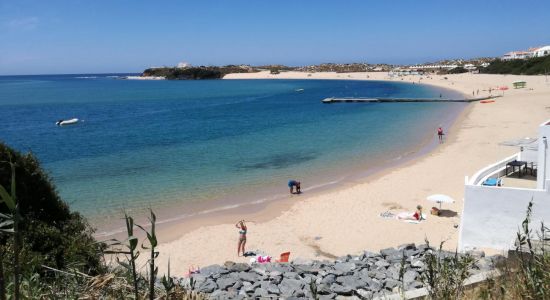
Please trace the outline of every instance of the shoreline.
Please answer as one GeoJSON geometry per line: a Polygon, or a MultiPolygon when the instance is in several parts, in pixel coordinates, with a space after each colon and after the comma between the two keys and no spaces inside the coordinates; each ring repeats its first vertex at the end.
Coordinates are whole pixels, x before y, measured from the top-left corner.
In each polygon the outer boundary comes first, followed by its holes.
{"type": "MultiPolygon", "coordinates": [[[[327,254],[337,256],[354,253],[365,249],[376,250],[406,242],[422,243],[426,237],[433,244],[446,240],[445,248],[454,249],[458,241],[458,231],[454,226],[460,224],[464,178],[486,165],[516,151],[516,149],[497,145],[500,141],[534,133],[539,120],[547,118],[550,113],[550,107],[544,107],[546,98],[550,93],[550,87],[541,76],[531,76],[528,81],[535,89],[535,93],[528,89],[509,91],[494,104],[469,104],[456,119],[448,134],[446,143],[420,157],[377,173],[373,176],[327,191],[300,196],[300,201],[294,201],[294,197],[275,203],[270,203],[254,212],[237,211],[213,216],[208,220],[177,224],[161,229],[157,234],[161,239],[159,262],[162,270],[170,257],[174,274],[184,274],[191,265],[203,266],[216,263],[220,264],[227,260],[245,262],[244,258],[237,257],[235,252],[237,235],[233,225],[236,220],[253,218],[255,222],[249,225],[249,238],[246,249],[260,249],[275,257],[282,252],[291,251],[291,258],[326,258],[327,254]],[[428,220],[419,224],[409,224],[393,220],[382,219],[377,215],[389,209],[396,211],[411,211],[417,204],[430,205],[425,199],[428,194],[445,193],[456,199],[455,203],[443,207],[456,215],[448,218],[428,216],[428,220]],[[528,120],[517,118],[519,112],[529,116],[528,120]],[[529,98],[521,102],[516,102],[520,98],[529,98]]],[[[468,91],[481,90],[501,84],[509,84],[513,81],[528,76],[480,75],[463,74],[446,76],[451,80],[445,81],[439,75],[421,83],[454,89],[466,95],[468,91]]],[[[409,76],[412,81],[420,76],[409,76]]]]}
{"type": "MultiPolygon", "coordinates": [[[[333,173],[328,173],[318,177],[302,189],[302,194],[289,196],[285,186],[283,194],[272,190],[245,196],[245,201],[235,200],[239,197],[232,196],[221,198],[217,198],[202,202],[186,204],[184,208],[179,208],[172,203],[154,209],[155,215],[164,217],[161,219],[157,218],[157,227],[160,233],[159,240],[164,243],[173,241],[181,235],[205,226],[220,224],[220,219],[230,223],[236,216],[247,215],[249,219],[266,221],[276,217],[292,207],[297,199],[301,201],[326,193],[348,188],[359,183],[369,182],[374,177],[422,158],[442,145],[437,144],[435,133],[430,132],[424,134],[416,144],[409,148],[405,148],[394,156],[389,156],[380,162],[368,162],[351,170],[348,169],[333,173]]],[[[103,222],[94,235],[99,239],[115,238],[120,239],[125,239],[125,227],[112,225],[124,225],[119,217],[110,217],[107,224],[102,216],[95,216],[90,218],[92,224],[103,222]]],[[[446,115],[442,124],[447,128],[454,125],[468,107],[465,103],[446,115]]],[[[143,208],[131,214],[139,225],[147,225],[147,213],[143,208]]],[[[430,85],[435,90],[447,90],[452,94],[461,95],[466,98],[464,94],[447,88],[430,85]]],[[[338,80],[347,80],[366,81],[361,79],[334,78],[338,80]]],[[[320,80],[316,78],[312,80],[320,80]]]]}

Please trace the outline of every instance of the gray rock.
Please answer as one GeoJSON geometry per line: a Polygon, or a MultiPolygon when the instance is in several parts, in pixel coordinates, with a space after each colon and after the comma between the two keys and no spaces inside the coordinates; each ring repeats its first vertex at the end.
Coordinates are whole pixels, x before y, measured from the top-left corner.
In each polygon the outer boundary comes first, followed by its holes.
{"type": "Polygon", "coordinates": [[[263,276],[267,275],[268,271],[267,272],[264,268],[260,268],[256,267],[251,270],[259,275],[263,276]]]}
{"type": "Polygon", "coordinates": [[[345,274],[349,272],[350,272],[356,268],[356,266],[354,263],[348,262],[343,262],[339,263],[336,263],[334,266],[335,270],[341,272],[343,273],[341,274],[345,274]]]}
{"type": "Polygon", "coordinates": [[[294,279],[298,279],[298,273],[294,272],[287,272],[283,274],[284,279],[285,278],[294,279]]]}
{"type": "Polygon", "coordinates": [[[228,271],[235,272],[245,272],[249,270],[250,270],[250,266],[248,264],[242,263],[236,263],[227,268],[230,270],[228,271]]]}
{"type": "Polygon", "coordinates": [[[317,285],[317,290],[318,294],[331,294],[332,292],[329,284],[324,284],[322,283],[317,285]]]}
{"type": "Polygon", "coordinates": [[[204,267],[200,269],[200,273],[206,276],[210,276],[214,274],[226,274],[230,271],[225,268],[218,265],[212,265],[210,266],[204,267]]]}
{"type": "Polygon", "coordinates": [[[382,280],[386,278],[387,276],[386,274],[382,272],[376,271],[373,278],[375,278],[379,280],[382,280]]]}
{"type": "Polygon", "coordinates": [[[196,291],[202,293],[211,293],[218,288],[217,284],[212,280],[211,279],[207,279],[197,286],[196,287],[196,291]]]}
{"type": "Polygon", "coordinates": [[[366,282],[363,281],[356,277],[352,276],[341,276],[343,277],[338,277],[336,280],[339,284],[345,287],[349,287],[353,289],[354,290],[358,289],[358,288],[366,286],[366,282]]]}
{"type": "Polygon", "coordinates": [[[332,274],[328,274],[327,276],[323,277],[323,279],[321,281],[322,284],[330,285],[336,282],[336,276],[332,274]]]}
{"type": "Polygon", "coordinates": [[[273,277],[282,276],[283,273],[278,271],[272,271],[269,273],[270,277],[273,277]]]}
{"type": "Polygon", "coordinates": [[[233,289],[238,290],[243,286],[243,282],[241,281],[236,281],[236,282],[232,287],[233,289]]]}
{"type": "Polygon", "coordinates": [[[335,299],[338,300],[359,300],[361,299],[356,296],[352,295],[353,296],[349,296],[337,295],[335,299]]]}
{"type": "Polygon", "coordinates": [[[401,264],[404,257],[403,253],[401,252],[396,253],[398,254],[393,254],[386,257],[386,261],[390,262],[392,264],[398,263],[401,264]]]}
{"type": "Polygon", "coordinates": [[[380,250],[381,255],[384,257],[395,255],[399,254],[401,252],[393,248],[388,248],[380,250]]]}
{"type": "Polygon", "coordinates": [[[386,262],[388,261],[382,260],[378,260],[377,262],[376,260],[375,266],[379,268],[385,268],[391,265],[389,264],[391,263],[386,262]]]}
{"type": "Polygon", "coordinates": [[[416,259],[412,261],[411,265],[413,268],[417,268],[423,270],[425,266],[425,264],[422,260],[418,259],[416,259]]]}
{"type": "Polygon", "coordinates": [[[299,280],[294,279],[284,278],[279,285],[279,288],[282,296],[291,296],[297,291],[301,290],[304,286],[302,282],[299,280]]]}
{"type": "Polygon", "coordinates": [[[337,262],[347,262],[351,260],[352,258],[352,256],[350,255],[345,255],[347,256],[342,256],[337,258],[336,261],[337,262]]]}
{"type": "MultiPolygon", "coordinates": [[[[204,282],[208,279],[208,277],[202,274],[193,274],[191,278],[193,279],[193,282],[195,286],[196,287],[204,282]]],[[[189,280],[188,284],[190,285],[191,283],[189,280]]]]}
{"type": "Polygon", "coordinates": [[[262,283],[261,286],[264,289],[270,294],[280,294],[280,290],[277,285],[276,285],[272,283],[262,283]]]}
{"type": "Polygon", "coordinates": [[[268,297],[269,295],[268,291],[260,287],[261,288],[257,288],[254,292],[254,296],[255,298],[264,297],[268,297]]]}
{"type": "Polygon", "coordinates": [[[384,285],[387,290],[393,291],[393,288],[398,287],[400,284],[400,282],[396,280],[391,279],[387,279],[384,285]]]}
{"type": "Polygon", "coordinates": [[[287,264],[271,263],[267,263],[269,264],[264,264],[265,267],[264,267],[266,271],[271,272],[275,272],[273,271],[279,272],[282,274],[286,272],[288,272],[292,270],[291,266],[287,264]]]}
{"type": "Polygon", "coordinates": [[[374,292],[378,292],[379,291],[383,288],[383,284],[380,281],[376,280],[369,280],[367,281],[368,285],[368,289],[374,292]]]}
{"type": "Polygon", "coordinates": [[[411,290],[421,288],[424,286],[422,282],[418,281],[414,281],[410,283],[407,286],[407,290],[411,290]]]}
{"type": "Polygon", "coordinates": [[[401,251],[402,250],[407,250],[416,249],[416,247],[414,243],[409,243],[405,244],[399,245],[397,249],[401,251]]]}
{"type": "Polygon", "coordinates": [[[403,281],[407,284],[414,281],[418,278],[419,274],[418,272],[411,270],[409,270],[405,272],[403,276],[403,281]]]}
{"type": "Polygon", "coordinates": [[[306,265],[295,265],[294,267],[296,272],[301,273],[306,273],[317,274],[320,272],[320,268],[314,266],[306,265]]]}
{"type": "Polygon", "coordinates": [[[334,283],[334,284],[331,285],[330,289],[335,293],[339,295],[351,295],[352,293],[352,288],[334,283]]]}
{"type": "Polygon", "coordinates": [[[238,278],[243,281],[254,282],[258,281],[259,278],[257,274],[250,272],[241,272],[239,273],[238,274],[238,278]]]}
{"type": "Polygon", "coordinates": [[[239,297],[236,291],[227,291],[217,290],[210,294],[208,298],[211,299],[219,300],[236,299],[244,299],[241,297],[239,297]]]}
{"type": "Polygon", "coordinates": [[[335,293],[329,293],[331,294],[323,295],[319,295],[319,300],[331,300],[336,298],[337,294],[335,293]]]}
{"type": "Polygon", "coordinates": [[[233,287],[237,282],[238,281],[233,278],[229,277],[225,277],[217,280],[216,283],[221,290],[225,290],[230,287],[233,287]]]}
{"type": "Polygon", "coordinates": [[[361,260],[365,260],[369,258],[374,258],[382,256],[378,253],[371,252],[367,251],[366,251],[360,256],[361,260]]]}
{"type": "Polygon", "coordinates": [[[395,280],[399,280],[399,275],[400,271],[396,267],[392,266],[388,268],[386,272],[386,276],[387,278],[391,278],[395,280]]]}
{"type": "Polygon", "coordinates": [[[364,289],[359,289],[355,291],[358,295],[364,299],[372,299],[373,295],[373,293],[372,291],[368,291],[364,289]]]}
{"type": "Polygon", "coordinates": [[[415,249],[411,249],[409,250],[405,250],[405,253],[406,257],[418,256],[421,252],[419,250],[415,249]]]}

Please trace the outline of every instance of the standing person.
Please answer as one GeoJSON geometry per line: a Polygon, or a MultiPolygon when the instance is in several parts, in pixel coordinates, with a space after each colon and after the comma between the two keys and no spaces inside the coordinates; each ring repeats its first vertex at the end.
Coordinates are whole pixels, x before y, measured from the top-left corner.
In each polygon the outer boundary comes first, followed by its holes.
{"type": "Polygon", "coordinates": [[[443,141],[443,135],[444,135],[442,127],[441,126],[437,129],[438,139],[441,144],[443,141]]]}
{"type": "Polygon", "coordinates": [[[288,186],[290,190],[290,194],[294,194],[294,187],[296,187],[296,192],[297,194],[301,193],[301,191],[300,182],[295,180],[289,180],[288,182],[288,186]]]}
{"type": "Polygon", "coordinates": [[[241,220],[235,224],[235,227],[239,229],[238,251],[237,253],[239,257],[242,249],[242,253],[244,256],[245,251],[246,237],[247,231],[247,227],[244,220],[241,220]]]}

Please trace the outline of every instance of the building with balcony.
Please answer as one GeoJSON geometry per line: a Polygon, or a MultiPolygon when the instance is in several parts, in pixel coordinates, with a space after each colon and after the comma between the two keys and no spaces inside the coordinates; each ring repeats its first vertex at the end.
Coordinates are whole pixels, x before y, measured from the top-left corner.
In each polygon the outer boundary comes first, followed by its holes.
{"type": "Polygon", "coordinates": [[[515,154],[480,170],[474,175],[465,179],[464,205],[460,227],[459,250],[463,251],[487,248],[506,251],[513,248],[517,233],[525,216],[529,201],[533,202],[532,214],[531,219],[533,228],[540,228],[541,221],[550,224],[550,154],[548,148],[548,138],[550,138],[550,119],[539,126],[538,138],[522,139],[514,142],[519,151],[515,154]]]}

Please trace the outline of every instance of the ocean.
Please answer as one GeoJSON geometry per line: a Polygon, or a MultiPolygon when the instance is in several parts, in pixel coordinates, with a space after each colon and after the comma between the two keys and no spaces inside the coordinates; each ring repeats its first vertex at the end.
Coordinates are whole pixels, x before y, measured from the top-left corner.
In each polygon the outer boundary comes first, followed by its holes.
{"type": "Polygon", "coordinates": [[[441,125],[447,126],[466,105],[461,103],[364,103],[322,104],[321,100],[328,97],[391,97],[450,98],[460,97],[459,93],[430,86],[398,82],[338,80],[237,80],[159,81],[121,80],[109,75],[83,75],[0,76],[0,140],[23,152],[31,151],[51,176],[61,196],[71,207],[89,218],[92,224],[105,224],[115,220],[119,222],[123,211],[138,213],[147,208],[174,212],[158,218],[171,219],[253,203],[278,200],[288,196],[287,180],[300,179],[304,193],[329,186],[336,186],[348,179],[367,175],[388,165],[398,162],[422,147],[434,146],[436,128],[441,125]],[[58,127],[56,120],[77,118],[81,121],[77,125],[58,127]]]}

